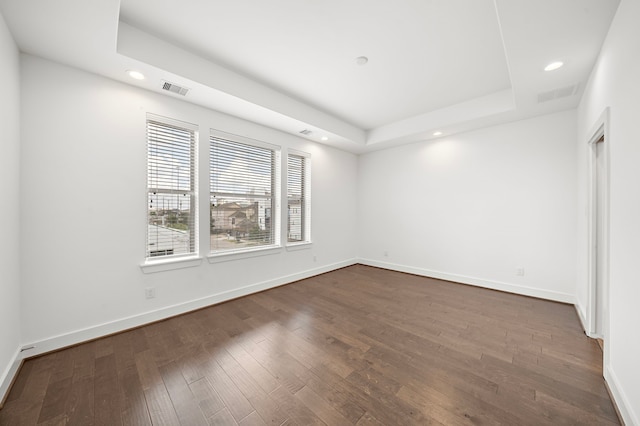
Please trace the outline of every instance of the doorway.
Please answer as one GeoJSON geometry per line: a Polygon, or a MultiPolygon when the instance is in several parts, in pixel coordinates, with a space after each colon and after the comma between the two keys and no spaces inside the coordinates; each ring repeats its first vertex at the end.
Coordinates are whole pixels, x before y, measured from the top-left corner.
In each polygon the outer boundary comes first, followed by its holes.
{"type": "Polygon", "coordinates": [[[607,140],[606,124],[607,110],[598,122],[598,126],[589,140],[590,172],[589,223],[589,284],[588,305],[589,329],[587,333],[590,337],[598,339],[602,347],[608,334],[608,288],[609,282],[608,278],[609,262],[608,252],[609,244],[609,152],[607,140]]]}

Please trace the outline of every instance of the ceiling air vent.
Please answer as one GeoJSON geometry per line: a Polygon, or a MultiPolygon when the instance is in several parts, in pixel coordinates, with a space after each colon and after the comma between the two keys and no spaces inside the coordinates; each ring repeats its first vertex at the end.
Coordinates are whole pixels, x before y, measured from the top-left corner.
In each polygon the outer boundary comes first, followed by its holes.
{"type": "Polygon", "coordinates": [[[542,103],[575,95],[578,92],[579,84],[575,84],[567,87],[560,88],[545,92],[538,93],[538,103],[542,103]]]}
{"type": "Polygon", "coordinates": [[[162,89],[170,92],[178,94],[184,96],[188,93],[190,89],[188,88],[183,87],[167,81],[162,80],[162,89]]]}
{"type": "Polygon", "coordinates": [[[305,135],[309,135],[313,132],[312,131],[308,129],[305,129],[301,131],[298,133],[305,135]]]}

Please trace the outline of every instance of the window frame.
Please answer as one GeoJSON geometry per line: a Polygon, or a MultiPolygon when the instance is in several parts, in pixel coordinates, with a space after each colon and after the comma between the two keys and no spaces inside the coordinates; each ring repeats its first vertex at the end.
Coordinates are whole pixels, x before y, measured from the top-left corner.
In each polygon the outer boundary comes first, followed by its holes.
{"type": "MultiPolygon", "coordinates": [[[[280,146],[266,142],[234,134],[211,128],[209,136],[209,160],[208,164],[209,172],[209,204],[208,213],[209,231],[208,235],[209,241],[209,250],[208,259],[212,263],[228,260],[265,255],[279,252],[282,248],[280,231],[281,227],[281,215],[279,211],[281,202],[281,164],[282,150],[280,146]],[[273,152],[271,175],[271,202],[269,207],[264,208],[271,208],[271,230],[272,242],[267,244],[229,249],[215,249],[212,243],[213,198],[220,196],[236,199],[247,199],[252,198],[243,193],[214,191],[212,187],[215,163],[213,149],[214,139],[222,140],[255,148],[269,150],[273,152]]],[[[253,196],[257,198],[266,198],[263,196],[253,196]]]]}
{"type": "Polygon", "coordinates": [[[310,245],[312,242],[312,236],[311,197],[311,171],[312,167],[311,162],[311,154],[293,149],[288,149],[286,159],[286,200],[287,204],[286,215],[286,244],[287,248],[294,248],[298,246],[310,245]],[[290,231],[291,225],[290,210],[290,200],[294,200],[299,198],[291,196],[290,185],[291,175],[289,158],[292,157],[302,159],[302,169],[300,173],[301,184],[300,197],[300,206],[294,209],[300,209],[301,230],[301,236],[300,240],[290,240],[290,231]]]}
{"type": "MultiPolygon", "coordinates": [[[[146,244],[143,268],[143,272],[155,272],[157,268],[144,268],[150,265],[160,265],[175,264],[181,262],[188,264],[199,256],[199,223],[198,170],[198,125],[155,114],[147,113],[145,122],[146,142],[146,157],[147,163],[146,172],[147,176],[146,189],[146,244]],[[150,234],[150,219],[151,215],[150,198],[151,194],[165,196],[176,196],[180,194],[189,195],[189,215],[187,219],[188,227],[188,233],[187,252],[181,253],[158,255],[151,255],[150,244],[152,238],[150,234]],[[156,177],[156,187],[152,186],[152,174],[153,162],[158,160],[152,160],[152,142],[151,125],[188,132],[190,136],[188,164],[189,189],[171,188],[158,185],[158,177],[156,177]]],[[[184,178],[178,168],[177,181],[172,183],[179,187],[179,180],[184,178]]],[[[162,249],[159,251],[173,251],[175,247],[162,249]]],[[[167,270],[164,266],[157,270],[167,270]]]]}

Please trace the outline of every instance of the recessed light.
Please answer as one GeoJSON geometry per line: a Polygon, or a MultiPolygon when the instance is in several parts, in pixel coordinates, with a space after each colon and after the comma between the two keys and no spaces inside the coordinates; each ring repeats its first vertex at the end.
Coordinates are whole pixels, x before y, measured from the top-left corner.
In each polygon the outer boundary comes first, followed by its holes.
{"type": "Polygon", "coordinates": [[[364,65],[368,63],[368,58],[365,56],[361,56],[356,58],[356,63],[359,65],[364,65]]]}
{"type": "Polygon", "coordinates": [[[140,72],[135,70],[127,70],[127,74],[132,78],[133,78],[137,80],[141,80],[145,79],[145,75],[140,72]]]}
{"type": "Polygon", "coordinates": [[[323,141],[327,141],[330,139],[326,136],[322,136],[321,139],[323,141]]]}
{"type": "Polygon", "coordinates": [[[437,131],[433,133],[433,136],[439,136],[443,134],[442,132],[438,131],[437,131]]]}
{"type": "Polygon", "coordinates": [[[564,63],[560,61],[556,61],[558,62],[553,62],[547,65],[544,69],[546,71],[552,71],[558,69],[564,65],[564,63]]]}

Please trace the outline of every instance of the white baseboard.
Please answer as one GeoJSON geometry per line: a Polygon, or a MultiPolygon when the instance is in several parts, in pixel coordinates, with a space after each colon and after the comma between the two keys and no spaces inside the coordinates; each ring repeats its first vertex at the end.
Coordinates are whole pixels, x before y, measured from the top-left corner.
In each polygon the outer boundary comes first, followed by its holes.
{"type": "Polygon", "coordinates": [[[576,300],[574,295],[531,287],[478,278],[415,267],[361,258],[357,262],[366,265],[402,272],[466,284],[496,290],[533,297],[566,303],[575,304],[576,300]]]}
{"type": "Polygon", "coordinates": [[[588,327],[588,322],[586,316],[586,311],[578,301],[576,301],[575,305],[574,305],[580,321],[583,330],[587,336],[594,339],[598,339],[599,338],[603,340],[604,336],[591,330],[589,326],[588,327]]]}
{"type": "Polygon", "coordinates": [[[574,306],[583,330],[587,336],[591,337],[589,331],[589,327],[587,327],[586,313],[583,308],[579,302],[576,302],[574,306]]]}
{"type": "Polygon", "coordinates": [[[1,409],[7,396],[12,383],[20,367],[22,360],[20,349],[18,347],[11,361],[4,371],[0,377],[0,407],[1,409]]]}
{"type": "Polygon", "coordinates": [[[356,258],[289,275],[284,276],[197,299],[169,306],[156,310],[143,313],[59,335],[27,344],[22,347],[22,358],[27,358],[105,336],[195,310],[226,301],[290,283],[356,264],[356,258]]]}
{"type": "Polygon", "coordinates": [[[634,412],[634,407],[631,403],[621,387],[616,375],[610,366],[605,366],[605,379],[615,403],[625,425],[630,426],[640,426],[640,418],[637,413],[634,412]]]}

